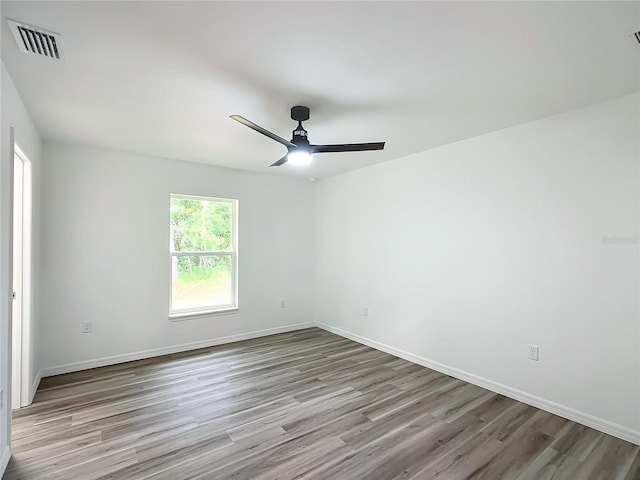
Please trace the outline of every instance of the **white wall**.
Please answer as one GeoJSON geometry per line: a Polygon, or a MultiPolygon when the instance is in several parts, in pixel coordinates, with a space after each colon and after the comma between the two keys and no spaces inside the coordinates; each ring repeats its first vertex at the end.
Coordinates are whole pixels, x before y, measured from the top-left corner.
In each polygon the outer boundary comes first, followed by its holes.
{"type": "Polygon", "coordinates": [[[198,164],[61,144],[45,143],[43,149],[44,166],[42,242],[41,339],[40,346],[44,375],[136,357],[136,353],[161,350],[195,342],[215,343],[216,339],[311,322],[314,284],[314,185],[300,179],[252,173],[198,164]],[[239,198],[239,313],[205,317],[175,322],[168,319],[169,269],[169,193],[239,198]],[[93,320],[93,334],[81,334],[82,320],[93,320]],[[287,299],[287,308],[280,308],[280,299],[287,299]]]}
{"type": "MultiPolygon", "coordinates": [[[[11,174],[13,161],[9,131],[12,126],[15,130],[15,140],[31,160],[34,187],[33,210],[33,248],[37,253],[39,224],[39,196],[37,192],[40,182],[40,151],[41,143],[39,135],[3,63],[1,70],[1,87],[0,108],[1,112],[0,193],[0,391],[2,389],[0,415],[0,477],[4,469],[8,456],[10,441],[10,424],[11,416],[9,391],[11,380],[10,367],[11,355],[10,340],[12,280],[11,275],[11,245],[12,233],[10,221],[11,209],[11,174]]],[[[36,252],[33,261],[34,271],[32,275],[34,296],[38,293],[37,274],[37,265],[38,257],[36,252]]],[[[35,379],[39,359],[32,356],[33,364],[29,366],[31,380],[35,379]]],[[[35,301],[32,310],[32,319],[38,315],[38,305],[35,301]]]]}
{"type": "Polygon", "coordinates": [[[639,96],[634,95],[466,140],[318,182],[317,196],[317,277],[316,320],[354,338],[400,350],[410,357],[640,443],[639,184],[639,96]],[[527,344],[540,345],[540,362],[527,360],[527,344]],[[603,236],[618,236],[617,243],[603,243],[603,236]],[[364,306],[369,306],[369,317],[361,315],[364,306]]]}

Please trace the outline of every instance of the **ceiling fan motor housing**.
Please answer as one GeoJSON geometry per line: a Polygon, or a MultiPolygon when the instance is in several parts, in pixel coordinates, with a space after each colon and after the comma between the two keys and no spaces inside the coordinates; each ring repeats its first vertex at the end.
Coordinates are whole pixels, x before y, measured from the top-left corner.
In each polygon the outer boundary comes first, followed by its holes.
{"type": "Polygon", "coordinates": [[[302,126],[300,122],[299,122],[298,126],[293,130],[292,135],[292,143],[299,147],[308,147],[309,143],[307,136],[307,132],[302,126]]]}
{"type": "Polygon", "coordinates": [[[309,108],[304,106],[295,106],[291,108],[291,117],[293,120],[298,121],[298,126],[293,130],[292,135],[292,141],[296,146],[306,148],[309,144],[307,131],[302,127],[302,121],[305,121],[309,119],[309,108]]]}

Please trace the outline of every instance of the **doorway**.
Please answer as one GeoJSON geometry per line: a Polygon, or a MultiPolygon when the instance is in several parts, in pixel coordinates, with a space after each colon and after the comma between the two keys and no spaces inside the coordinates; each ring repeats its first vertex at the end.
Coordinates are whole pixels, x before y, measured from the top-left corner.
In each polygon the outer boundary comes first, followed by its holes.
{"type": "Polygon", "coordinates": [[[30,387],[31,353],[30,349],[31,325],[31,266],[32,190],[31,164],[21,148],[14,142],[13,227],[13,282],[12,305],[12,394],[11,405],[13,409],[28,405],[30,401],[30,387]]]}

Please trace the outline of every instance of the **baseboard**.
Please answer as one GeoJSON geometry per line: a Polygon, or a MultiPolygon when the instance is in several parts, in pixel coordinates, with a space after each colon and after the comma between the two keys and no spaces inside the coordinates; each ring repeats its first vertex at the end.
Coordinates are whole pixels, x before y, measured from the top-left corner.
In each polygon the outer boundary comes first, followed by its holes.
{"type": "Polygon", "coordinates": [[[8,445],[4,449],[0,458],[0,477],[1,479],[3,475],[9,462],[11,455],[10,449],[8,445]]]}
{"type": "Polygon", "coordinates": [[[209,347],[277,334],[284,333],[314,327],[314,323],[309,322],[290,325],[246,333],[233,335],[194,342],[163,347],[141,351],[93,359],[44,368],[40,370],[38,379],[51,376],[94,368],[122,363],[175,353],[209,347]]]}
{"type": "Polygon", "coordinates": [[[490,380],[410,353],[338,328],[316,321],[315,326],[365,345],[437,371],[456,378],[549,412],[635,444],[640,446],[640,432],[572,408],[490,380]]]}
{"type": "Polygon", "coordinates": [[[35,378],[31,386],[29,393],[28,405],[32,404],[39,385],[42,378],[42,369],[40,369],[37,373],[35,378]]]}

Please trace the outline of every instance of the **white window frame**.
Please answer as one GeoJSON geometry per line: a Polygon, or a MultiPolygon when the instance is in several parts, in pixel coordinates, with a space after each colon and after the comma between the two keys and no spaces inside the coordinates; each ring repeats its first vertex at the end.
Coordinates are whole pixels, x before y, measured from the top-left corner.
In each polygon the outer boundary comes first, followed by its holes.
{"type": "MultiPolygon", "coordinates": [[[[238,213],[239,201],[236,199],[179,194],[171,193],[169,199],[169,205],[171,206],[171,199],[181,199],[231,203],[232,209],[232,229],[231,233],[232,239],[230,250],[215,251],[200,251],[178,252],[170,249],[169,256],[169,318],[172,320],[181,320],[195,317],[204,316],[234,312],[238,310],[238,213]],[[201,307],[186,309],[174,310],[172,305],[173,289],[173,258],[182,256],[231,256],[231,297],[232,301],[230,304],[222,305],[201,307]]],[[[169,233],[171,236],[171,218],[169,213],[169,233]]]]}

